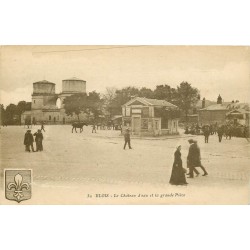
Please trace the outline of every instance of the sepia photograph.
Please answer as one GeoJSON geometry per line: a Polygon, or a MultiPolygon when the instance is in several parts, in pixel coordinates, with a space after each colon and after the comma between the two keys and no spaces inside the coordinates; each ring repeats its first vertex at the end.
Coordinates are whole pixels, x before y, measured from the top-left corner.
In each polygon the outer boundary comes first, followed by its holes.
{"type": "Polygon", "coordinates": [[[250,166],[250,48],[246,46],[156,46],[150,45],[40,46],[2,46],[0,52],[1,111],[0,148],[0,204],[73,204],[203,204],[249,204],[250,198],[249,188],[250,166]]]}

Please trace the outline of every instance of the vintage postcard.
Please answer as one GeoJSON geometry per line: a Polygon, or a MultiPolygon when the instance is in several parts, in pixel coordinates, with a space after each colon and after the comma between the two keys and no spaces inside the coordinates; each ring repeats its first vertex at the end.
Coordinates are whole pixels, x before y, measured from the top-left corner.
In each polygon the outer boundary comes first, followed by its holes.
{"type": "Polygon", "coordinates": [[[193,204],[250,204],[250,198],[250,47],[244,46],[162,46],[132,45],[88,46],[1,46],[0,51],[0,101],[1,105],[0,152],[0,205],[83,204],[168,204],[172,205],[193,204]]]}

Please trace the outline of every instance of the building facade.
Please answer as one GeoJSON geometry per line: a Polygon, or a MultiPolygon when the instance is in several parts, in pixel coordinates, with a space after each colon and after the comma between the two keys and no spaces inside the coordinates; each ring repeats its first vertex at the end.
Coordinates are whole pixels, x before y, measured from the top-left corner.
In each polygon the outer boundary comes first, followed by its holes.
{"type": "Polygon", "coordinates": [[[174,105],[164,100],[160,100],[137,97],[128,102],[122,106],[122,123],[123,133],[127,127],[131,130],[132,135],[145,136],[156,136],[174,134],[178,134],[178,126],[179,114],[177,106],[174,105]]]}
{"type": "MultiPolygon", "coordinates": [[[[33,91],[32,96],[31,111],[26,111],[22,114],[21,119],[21,124],[36,123],[40,123],[44,122],[47,124],[62,124],[71,123],[78,120],[77,115],[69,116],[66,115],[63,102],[66,97],[73,94],[82,93],[86,93],[86,81],[80,79],[74,78],[62,80],[62,92],[56,95],[55,88],[55,83],[50,82],[45,80],[33,83],[33,91]]],[[[80,114],[80,119],[84,119],[86,118],[84,114],[80,114]]]]}
{"type": "Polygon", "coordinates": [[[229,105],[230,103],[222,101],[222,97],[219,95],[217,99],[217,103],[215,104],[210,105],[206,107],[205,106],[205,104],[202,104],[203,107],[205,107],[198,110],[198,123],[201,125],[207,125],[217,123],[218,125],[225,124],[226,120],[226,116],[228,111],[229,111],[229,105]]]}

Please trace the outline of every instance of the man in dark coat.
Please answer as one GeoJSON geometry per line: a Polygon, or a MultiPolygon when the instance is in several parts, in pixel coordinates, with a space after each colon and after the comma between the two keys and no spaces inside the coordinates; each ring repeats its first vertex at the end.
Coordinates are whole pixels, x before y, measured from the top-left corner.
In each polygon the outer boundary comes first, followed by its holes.
{"type": "Polygon", "coordinates": [[[205,143],[208,143],[208,139],[209,139],[210,132],[208,127],[205,127],[204,133],[205,139],[205,143]]]}
{"type": "Polygon", "coordinates": [[[33,144],[34,140],[32,134],[31,135],[31,130],[27,130],[27,132],[25,134],[24,139],[25,151],[31,152],[30,151],[30,146],[32,150],[34,152],[35,152],[34,149],[33,144]]]}
{"type": "Polygon", "coordinates": [[[200,167],[203,171],[204,172],[203,176],[209,175],[208,174],[206,170],[202,164],[201,165],[201,161],[200,148],[198,146],[197,141],[190,139],[189,142],[191,144],[189,150],[188,157],[187,157],[190,173],[189,172],[190,177],[188,178],[193,178],[193,171],[196,172],[196,171],[198,172],[197,176],[199,173],[195,168],[196,167],[200,167]]]}
{"type": "Polygon", "coordinates": [[[218,133],[219,142],[223,141],[222,140],[223,132],[224,134],[223,128],[221,125],[218,129],[217,133],[218,133]]]}
{"type": "Polygon", "coordinates": [[[124,135],[124,139],[125,141],[124,146],[124,150],[125,150],[127,143],[128,145],[130,150],[131,149],[132,149],[130,142],[130,132],[128,128],[127,128],[124,135]]]}
{"type": "Polygon", "coordinates": [[[35,133],[34,133],[36,145],[36,151],[43,151],[43,143],[42,145],[43,138],[43,134],[42,134],[40,129],[37,129],[39,130],[35,133]]]}
{"type": "Polygon", "coordinates": [[[199,171],[195,169],[196,164],[195,161],[196,156],[195,158],[195,156],[196,152],[194,144],[194,140],[193,139],[189,139],[188,141],[190,145],[189,150],[189,152],[187,158],[187,168],[189,168],[189,172],[190,173],[186,174],[190,176],[187,178],[193,178],[193,172],[195,172],[197,177],[199,175],[199,171]]]}

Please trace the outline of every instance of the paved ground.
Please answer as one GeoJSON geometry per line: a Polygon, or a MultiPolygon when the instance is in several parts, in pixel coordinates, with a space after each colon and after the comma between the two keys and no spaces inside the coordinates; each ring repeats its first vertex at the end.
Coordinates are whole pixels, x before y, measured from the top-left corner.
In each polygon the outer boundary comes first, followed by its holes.
{"type": "MultiPolygon", "coordinates": [[[[163,189],[168,192],[183,192],[191,198],[184,200],[176,199],[177,204],[204,203],[228,203],[246,203],[249,196],[250,150],[250,145],[246,140],[241,138],[223,139],[222,143],[218,142],[217,136],[210,136],[209,143],[205,145],[203,136],[194,136],[200,145],[202,156],[202,161],[209,174],[207,177],[200,177],[190,180],[188,187],[172,187],[168,182],[170,177],[174,152],[177,145],[182,145],[182,159],[185,166],[189,146],[187,141],[189,137],[181,133],[177,138],[132,138],[132,150],[123,150],[123,138],[118,131],[97,130],[97,134],[91,134],[91,127],[84,127],[83,133],[71,133],[71,126],[46,126],[44,136],[44,151],[35,153],[24,152],[23,137],[26,129],[18,126],[1,127],[1,136],[0,151],[1,155],[0,176],[3,181],[3,168],[24,168],[33,169],[33,175],[34,187],[39,191],[55,193],[60,194],[62,188],[67,198],[64,203],[61,195],[54,203],[58,204],[67,203],[82,204],[78,199],[71,196],[72,200],[68,197],[74,188],[79,191],[80,188],[88,191],[99,192],[103,191],[110,192],[110,190],[131,192],[147,190],[147,195],[151,190],[163,193],[163,189]],[[210,197],[202,198],[202,193],[210,197]],[[217,193],[218,197],[213,198],[217,193]]],[[[38,199],[38,203],[52,202],[49,200],[38,199]]],[[[156,201],[156,203],[174,203],[176,202],[167,200],[163,202],[156,201]]],[[[0,185],[0,203],[3,190],[3,185],[0,185]]],[[[150,203],[146,198],[142,203],[150,203]]],[[[93,203],[103,203],[94,199],[93,203]]],[[[33,127],[32,132],[36,131],[38,127],[33,127]]],[[[129,203],[137,203],[130,200],[129,203]]]]}

